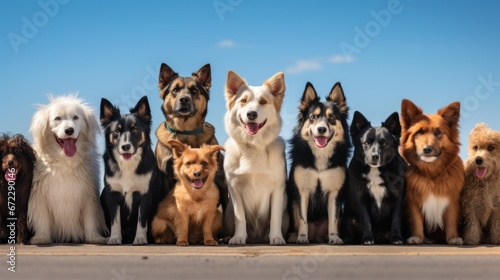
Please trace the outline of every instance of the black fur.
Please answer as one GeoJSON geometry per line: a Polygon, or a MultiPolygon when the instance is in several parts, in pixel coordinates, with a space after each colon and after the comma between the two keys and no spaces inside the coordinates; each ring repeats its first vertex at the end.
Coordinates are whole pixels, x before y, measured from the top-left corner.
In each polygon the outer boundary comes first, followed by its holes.
{"type": "Polygon", "coordinates": [[[106,222],[108,229],[111,229],[112,224],[117,214],[117,204],[120,208],[122,243],[133,243],[137,228],[139,213],[141,218],[140,222],[143,227],[147,226],[149,243],[152,242],[150,231],[150,224],[155,215],[159,203],[165,195],[164,191],[161,187],[160,174],[156,163],[156,159],[151,147],[151,141],[150,137],[151,127],[151,114],[149,104],[146,96],[140,99],[135,108],[130,108],[130,114],[121,115],[119,109],[112,105],[109,101],[104,98],[101,101],[101,125],[105,129],[106,149],[103,156],[105,167],[104,187],[101,197],[101,201],[105,215],[106,222]],[[107,178],[112,177],[116,174],[123,172],[122,176],[132,179],[136,176],[140,176],[152,172],[147,191],[143,194],[136,190],[132,195],[132,206],[130,209],[125,202],[125,197],[126,193],[114,190],[108,182],[107,178]],[[127,170],[121,170],[117,162],[124,159],[114,157],[119,143],[118,138],[126,132],[130,132],[129,142],[137,149],[142,147],[142,155],[136,169],[126,174],[127,170]]]}
{"type": "Polygon", "coordinates": [[[406,164],[398,152],[399,140],[401,133],[401,127],[398,114],[393,112],[380,127],[372,127],[369,121],[359,112],[355,112],[351,126],[351,135],[354,147],[354,155],[349,167],[349,186],[346,191],[345,212],[343,216],[341,230],[344,241],[348,243],[371,245],[377,243],[403,244],[401,233],[401,219],[405,185],[405,170],[406,164]],[[369,174],[372,169],[379,171],[382,182],[379,186],[385,189],[385,195],[382,199],[380,209],[370,191],[370,183],[369,174]]]}

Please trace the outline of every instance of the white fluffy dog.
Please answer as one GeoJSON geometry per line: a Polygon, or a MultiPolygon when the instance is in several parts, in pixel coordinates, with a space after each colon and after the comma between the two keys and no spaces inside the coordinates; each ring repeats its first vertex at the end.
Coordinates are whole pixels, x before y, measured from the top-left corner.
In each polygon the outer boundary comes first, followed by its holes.
{"type": "Polygon", "coordinates": [[[33,118],[30,130],[34,139],[34,148],[37,154],[33,182],[28,211],[28,222],[35,235],[30,240],[30,244],[46,244],[54,242],[68,242],[105,243],[107,238],[103,237],[106,230],[103,213],[99,201],[99,159],[96,136],[101,133],[99,123],[91,108],[75,95],[56,97],[49,96],[49,104],[40,106],[33,118]]]}

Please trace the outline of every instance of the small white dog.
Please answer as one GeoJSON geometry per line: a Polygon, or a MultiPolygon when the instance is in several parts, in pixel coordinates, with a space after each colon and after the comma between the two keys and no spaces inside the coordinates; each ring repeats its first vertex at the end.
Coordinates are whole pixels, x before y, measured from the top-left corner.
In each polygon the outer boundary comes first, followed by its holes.
{"type": "Polygon", "coordinates": [[[231,197],[231,202],[226,212],[226,224],[236,227],[228,229],[230,235],[234,231],[234,236],[230,239],[229,244],[268,243],[275,245],[286,244],[283,235],[287,231],[289,222],[286,206],[286,195],[285,190],[286,172],[285,143],[279,136],[281,125],[280,111],[285,92],[284,75],[281,71],[270,78],[261,86],[250,86],[234,72],[229,70],[226,83],[225,94],[228,111],[225,116],[225,128],[230,137],[225,145],[226,155],[224,162],[224,168],[231,197]]]}
{"type": "Polygon", "coordinates": [[[46,244],[56,242],[67,242],[106,243],[106,238],[102,235],[106,233],[103,212],[99,202],[99,184],[100,172],[99,163],[100,157],[97,150],[97,141],[96,136],[101,133],[99,123],[91,108],[75,95],[56,97],[49,96],[49,104],[40,106],[33,118],[30,130],[34,139],[34,148],[37,154],[33,183],[28,210],[28,223],[34,234],[29,243],[34,244],[46,244]]]}

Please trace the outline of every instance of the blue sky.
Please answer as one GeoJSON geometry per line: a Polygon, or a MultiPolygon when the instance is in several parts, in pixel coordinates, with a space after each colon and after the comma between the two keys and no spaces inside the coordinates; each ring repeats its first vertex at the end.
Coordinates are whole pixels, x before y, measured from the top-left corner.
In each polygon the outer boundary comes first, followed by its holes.
{"type": "Polygon", "coordinates": [[[283,113],[283,138],[289,139],[294,126],[299,100],[307,81],[311,81],[321,96],[326,96],[336,80],[342,83],[352,115],[358,109],[374,124],[378,124],[393,112],[399,111],[402,98],[411,99],[426,112],[432,112],[454,101],[462,101],[461,136],[463,147],[460,155],[466,156],[467,135],[477,122],[487,122],[493,129],[500,130],[498,106],[500,102],[500,16],[500,1],[412,1],[408,0],[372,1],[259,1],[255,0],[119,1],[42,0],[36,1],[0,1],[0,62],[0,87],[3,117],[0,123],[0,130],[31,136],[28,131],[36,103],[47,103],[47,94],[59,95],[78,91],[80,96],[98,110],[101,97],[114,101],[123,109],[133,106],[143,94],[148,94],[153,112],[154,130],[164,118],[160,110],[161,102],[156,85],[160,63],[165,62],[182,75],[188,75],[207,63],[212,65],[212,89],[207,120],[215,125],[219,141],[223,143],[227,138],[222,119],[226,109],[223,92],[227,70],[234,70],[253,85],[258,85],[278,71],[284,71],[287,88],[283,113]]]}

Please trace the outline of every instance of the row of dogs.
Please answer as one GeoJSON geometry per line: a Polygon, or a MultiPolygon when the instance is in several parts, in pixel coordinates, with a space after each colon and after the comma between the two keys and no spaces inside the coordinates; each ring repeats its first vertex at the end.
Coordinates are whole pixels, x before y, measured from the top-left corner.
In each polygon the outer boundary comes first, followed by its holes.
{"type": "Polygon", "coordinates": [[[190,76],[182,77],[166,64],[161,64],[159,86],[165,120],[156,130],[157,144],[154,153],[151,146],[151,110],[147,97],[143,97],[126,115],[104,97],[100,106],[100,123],[90,107],[75,96],[50,97],[49,104],[40,106],[34,116],[30,130],[34,138],[33,149],[23,136],[4,134],[0,139],[0,152],[2,159],[0,237],[11,244],[13,233],[17,243],[42,244],[65,242],[145,245],[149,243],[186,245],[193,244],[215,245],[221,242],[232,244],[298,244],[322,242],[332,244],[419,244],[430,242],[453,244],[500,243],[500,132],[489,129],[486,124],[478,124],[469,136],[469,156],[464,165],[459,155],[459,128],[460,104],[455,102],[433,114],[426,114],[410,100],[402,100],[401,115],[393,113],[379,126],[373,126],[364,115],[356,111],[348,127],[349,108],[341,84],[336,83],[323,102],[311,83],[307,83],[300,101],[298,119],[289,153],[291,163],[288,175],[284,140],[279,137],[281,126],[280,112],[285,93],[284,73],[279,72],[259,86],[252,86],[233,71],[228,71],[225,88],[227,110],[224,121],[229,138],[223,147],[215,139],[215,128],[205,121],[210,94],[211,80],[210,64],[205,65],[190,76]],[[105,140],[104,167],[104,189],[100,195],[99,159],[97,137],[103,129],[105,140]],[[17,229],[8,231],[13,205],[17,219],[17,229]],[[348,166],[353,146],[354,153],[348,166]],[[15,195],[15,204],[9,203],[15,195]]]}

